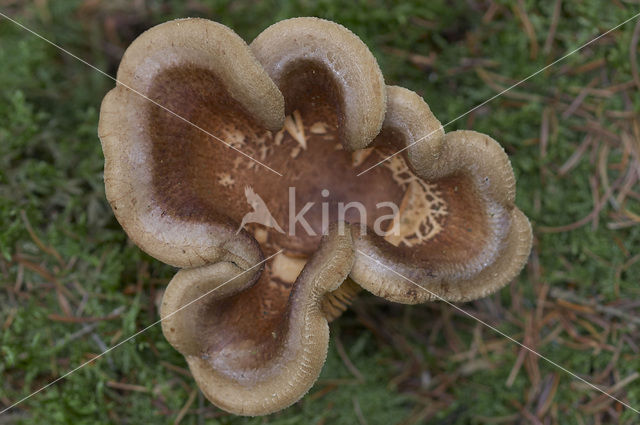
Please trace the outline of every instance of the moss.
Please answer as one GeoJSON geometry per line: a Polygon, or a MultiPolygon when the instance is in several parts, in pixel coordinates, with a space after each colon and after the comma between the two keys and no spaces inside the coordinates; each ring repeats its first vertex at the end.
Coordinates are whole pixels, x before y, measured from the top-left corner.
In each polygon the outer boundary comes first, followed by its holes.
{"type": "MultiPolygon", "coordinates": [[[[18,400],[158,319],[154,301],[174,271],[142,253],[127,240],[105,201],[102,179],[103,159],[96,131],[100,101],[114,82],[7,21],[0,18],[0,239],[1,266],[0,315],[0,401],[4,404],[18,400]],[[90,323],[65,323],[51,319],[64,314],[68,304],[73,314],[83,304],[82,317],[103,317],[124,306],[118,318],[90,323]],[[47,248],[43,251],[26,225],[47,248]],[[56,291],[56,281],[67,290],[56,291]]],[[[203,16],[225,23],[249,41],[274,21],[293,16],[314,15],[338,21],[358,34],[375,53],[388,83],[406,86],[422,94],[444,124],[580,45],[636,13],[631,5],[615,6],[601,1],[564,2],[551,51],[543,52],[555,1],[522,1],[535,33],[539,54],[532,60],[530,43],[511,1],[495,1],[499,7],[490,21],[484,2],[413,2],[355,1],[200,1],[175,1],[139,3],[65,1],[18,3],[3,12],[113,75],[124,47],[144,29],[174,17],[203,16]]],[[[548,233],[541,228],[566,225],[585,217],[594,208],[590,179],[598,180],[597,163],[588,151],[565,176],[557,172],[589,133],[581,116],[562,117],[567,105],[597,77],[597,87],[631,81],[629,46],[634,23],[629,23],[601,42],[590,46],[450,125],[447,129],[470,128],[493,135],[509,152],[518,180],[518,204],[535,224],[538,271],[531,265],[511,287],[484,301],[460,306],[477,314],[518,340],[523,340],[525,319],[534,314],[543,283],[601,303],[637,299],[640,261],[621,269],[640,248],[640,226],[612,228],[618,213],[609,201],[600,211],[597,229],[589,223],[572,231],[548,233]],[[549,110],[552,124],[545,158],[540,155],[540,129],[544,110],[549,110]],[[576,72],[581,65],[603,61],[595,70],[576,72]]],[[[447,306],[431,305],[407,309],[388,306],[364,295],[352,311],[331,326],[340,335],[350,358],[366,379],[357,382],[332,346],[320,380],[308,396],[292,408],[266,418],[233,418],[197,399],[181,423],[274,423],[357,423],[357,405],[370,425],[425,419],[429,423],[482,424],[484,418],[520,414],[522,406],[529,406],[531,381],[523,368],[508,389],[505,384],[519,352],[509,341],[472,357],[483,362],[476,371],[461,373],[460,354],[501,337],[447,306]],[[435,392],[448,378],[455,382],[435,392]]],[[[185,366],[184,359],[167,344],[157,326],[24,402],[10,413],[23,423],[172,423],[195,387],[191,379],[165,365],[185,366]],[[113,386],[113,382],[135,385],[135,391],[113,386]]],[[[575,338],[564,329],[538,350],[580,376],[593,377],[605,370],[613,352],[577,349],[575,338]]],[[[638,330],[621,319],[602,315],[593,325],[607,347],[622,347],[614,371],[619,380],[640,369],[640,362],[628,340],[638,344],[638,330]],[[598,325],[612,323],[610,333],[598,325]]],[[[576,385],[575,380],[544,361],[539,361],[540,375],[560,377],[554,402],[563,424],[580,414],[585,424],[594,418],[581,407],[598,394],[576,385]]],[[[606,112],[640,107],[637,90],[630,86],[623,92],[587,98],[593,122],[616,135],[629,130],[606,112]]],[[[580,336],[590,337],[589,318],[562,308],[549,298],[546,310],[562,314],[580,336]]],[[[620,145],[599,137],[597,146],[611,145],[610,165],[623,161],[620,145]]],[[[630,405],[640,406],[640,388],[632,383],[623,394],[630,405]]],[[[536,334],[542,339],[561,323],[537,324],[536,334]]],[[[608,181],[619,179],[622,171],[609,167],[608,181]]],[[[639,214],[639,202],[630,199],[626,207],[639,214]]],[[[633,419],[633,411],[623,411],[621,421],[633,419]]]]}

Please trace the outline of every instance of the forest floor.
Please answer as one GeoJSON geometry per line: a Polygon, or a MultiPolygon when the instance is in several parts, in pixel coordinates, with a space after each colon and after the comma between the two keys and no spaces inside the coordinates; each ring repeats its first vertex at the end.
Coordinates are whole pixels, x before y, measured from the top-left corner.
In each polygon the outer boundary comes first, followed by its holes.
{"type": "MultiPolygon", "coordinates": [[[[214,1],[0,0],[0,11],[113,76],[125,49],[144,29],[173,18],[199,15],[228,25],[248,42],[273,22],[293,16],[319,16],[343,24],[364,40],[376,57],[388,83],[407,87],[421,94],[443,124],[450,121],[548,65],[545,70],[449,125],[445,130],[472,129],[492,135],[508,152],[517,178],[517,204],[532,221],[535,242],[529,262],[518,278],[498,294],[458,306],[632,407],[626,407],[443,302],[411,306],[394,305],[364,294],[332,325],[328,359],[318,382],[300,402],[279,413],[261,418],[233,417],[207,402],[194,385],[183,357],[166,342],[158,325],[1,415],[0,423],[85,424],[103,423],[258,424],[640,424],[640,357],[640,78],[638,74],[639,19],[634,19],[558,62],[553,62],[640,12],[638,1],[487,0],[410,2],[356,1],[214,1]]],[[[115,82],[4,18],[0,18],[0,369],[0,410],[158,320],[157,298],[176,270],[146,255],[128,240],[105,199],[102,173],[104,162],[97,131],[100,101],[115,82]]]]}

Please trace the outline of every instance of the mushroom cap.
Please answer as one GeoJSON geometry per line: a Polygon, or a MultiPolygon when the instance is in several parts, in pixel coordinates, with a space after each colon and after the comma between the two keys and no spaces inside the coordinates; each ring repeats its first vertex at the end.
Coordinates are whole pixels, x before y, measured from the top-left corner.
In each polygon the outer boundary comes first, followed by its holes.
{"type": "MultiPolygon", "coordinates": [[[[341,132],[341,141],[348,150],[364,149],[378,134],[385,116],[386,94],[384,79],[376,61],[366,45],[348,29],[334,22],[312,17],[303,17],[284,20],[270,26],[257,36],[250,46],[259,61],[272,79],[285,93],[285,97],[292,103],[296,98],[294,93],[286,93],[295,89],[293,81],[300,72],[300,68],[314,62],[320,64],[331,73],[336,82],[334,90],[338,93],[327,93],[339,106],[338,118],[341,132]]],[[[295,110],[295,105],[291,104],[287,106],[290,111],[295,110]]]]}
{"type": "MultiPolygon", "coordinates": [[[[162,170],[164,154],[153,140],[158,138],[157,129],[147,124],[153,112],[178,121],[187,120],[193,123],[192,112],[187,109],[194,93],[175,91],[163,86],[168,69],[177,80],[181,73],[191,73],[190,78],[202,88],[215,80],[224,90],[225,99],[217,107],[223,109],[225,101],[244,111],[265,129],[280,129],[284,120],[284,101],[282,95],[241,38],[226,26],[204,19],[180,19],[158,25],[141,34],[126,50],[117,73],[117,86],[108,93],[102,102],[98,130],[105,158],[104,178],[107,198],[118,220],[129,236],[141,249],[163,262],[178,267],[192,267],[223,261],[233,261],[247,268],[262,259],[257,243],[247,234],[235,235],[235,227],[225,215],[211,209],[195,208],[177,211],[185,201],[182,197],[180,182],[163,182],[162,170]],[[166,99],[166,90],[170,91],[171,102],[166,99]],[[173,203],[165,201],[175,199],[173,203]]],[[[170,166],[187,171],[190,161],[177,160],[170,166]]],[[[234,125],[219,119],[214,126],[234,125]]],[[[207,130],[199,126],[194,131],[207,130]]],[[[210,143],[223,143],[212,139],[210,143]]]]}
{"type": "MultiPolygon", "coordinates": [[[[420,181],[432,183],[431,189],[424,192],[407,190],[406,200],[416,192],[427,198],[436,197],[421,203],[416,199],[401,215],[408,223],[406,227],[417,232],[403,236],[407,246],[395,246],[379,236],[371,233],[360,235],[355,239],[356,259],[350,275],[355,282],[373,294],[395,302],[411,304],[433,300],[468,301],[486,296],[505,286],[522,270],[531,249],[532,233],[528,219],[515,205],[515,178],[508,158],[502,147],[489,136],[472,131],[454,131],[443,135],[425,102],[413,92],[399,87],[388,87],[389,100],[383,130],[376,142],[381,145],[390,144],[398,150],[406,148],[408,165],[420,181]],[[419,230],[416,225],[426,226],[431,233],[419,230]],[[421,236],[427,243],[419,244],[421,236]],[[430,214],[419,215],[429,209],[430,214]]],[[[401,162],[399,157],[392,157],[389,162],[401,162]]]]}
{"type": "Polygon", "coordinates": [[[202,19],[184,19],[164,23],[145,32],[127,49],[118,72],[118,84],[103,100],[98,129],[105,157],[106,195],[121,226],[139,247],[161,261],[181,268],[166,288],[161,309],[163,334],[185,357],[196,382],[210,401],[229,412],[257,416],[285,408],[304,395],[319,375],[327,353],[328,322],[338,317],[360,288],[395,302],[416,303],[437,299],[460,301],[481,297],[507,284],[523,267],[531,246],[531,226],[515,205],[515,179],[506,154],[492,138],[469,130],[445,133],[440,123],[420,96],[401,87],[386,86],[376,60],[361,40],[341,25],[315,18],[295,18],[275,23],[248,45],[226,26],[202,19]]]}
{"type": "Polygon", "coordinates": [[[290,308],[277,326],[269,332],[257,332],[253,329],[232,326],[233,319],[256,316],[257,312],[250,303],[242,303],[242,294],[237,292],[248,282],[248,278],[232,280],[233,288],[220,285],[237,276],[237,267],[223,262],[208,266],[179,271],[168,285],[162,302],[161,311],[163,332],[171,344],[185,356],[195,380],[206,397],[213,403],[227,411],[241,415],[261,415],[285,408],[297,401],[309,390],[318,377],[326,358],[329,338],[328,320],[321,306],[326,295],[340,287],[351,269],[354,253],[350,231],[342,233],[333,225],[328,235],[323,238],[318,249],[307,262],[297,278],[289,299],[290,308]],[[196,303],[180,309],[199,296],[215,297],[215,303],[196,303]],[[211,320],[211,309],[225,310],[231,314],[211,320]]]}

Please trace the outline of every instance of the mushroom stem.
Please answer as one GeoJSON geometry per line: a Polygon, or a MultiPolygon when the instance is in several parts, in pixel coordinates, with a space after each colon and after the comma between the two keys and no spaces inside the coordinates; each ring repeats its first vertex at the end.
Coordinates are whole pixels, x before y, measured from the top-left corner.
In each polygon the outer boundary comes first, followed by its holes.
{"type": "Polygon", "coordinates": [[[327,321],[331,322],[341,316],[344,311],[348,308],[361,290],[362,288],[349,278],[347,278],[341,286],[335,290],[328,293],[326,295],[322,301],[321,308],[325,315],[327,321]]]}

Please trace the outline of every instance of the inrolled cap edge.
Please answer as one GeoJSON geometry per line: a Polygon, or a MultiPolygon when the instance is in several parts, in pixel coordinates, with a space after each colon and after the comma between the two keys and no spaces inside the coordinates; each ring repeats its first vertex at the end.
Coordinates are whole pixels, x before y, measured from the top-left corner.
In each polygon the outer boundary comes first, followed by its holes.
{"type": "MultiPolygon", "coordinates": [[[[213,220],[208,223],[192,223],[166,214],[155,201],[152,179],[150,142],[144,132],[146,115],[143,111],[153,105],[145,97],[156,75],[164,69],[183,66],[196,66],[211,70],[223,83],[232,97],[240,102],[253,117],[270,129],[280,129],[284,121],[284,101],[281,93],[258,62],[245,42],[230,29],[218,23],[202,19],[182,19],[164,23],[150,29],[138,37],[125,52],[118,71],[118,85],[103,98],[98,129],[105,157],[105,188],[108,199],[118,220],[129,236],[141,249],[163,262],[180,267],[194,267],[219,261],[233,261],[247,269],[262,258],[259,246],[245,231],[235,236],[235,226],[231,226],[228,220],[213,220]]],[[[179,115],[181,111],[171,111],[179,115]]]]}
{"type": "MultiPolygon", "coordinates": [[[[338,225],[331,225],[328,235],[324,237],[319,248],[308,261],[298,278],[291,293],[287,313],[288,326],[281,350],[271,364],[265,364],[260,377],[239,379],[240,374],[230,377],[213,368],[206,357],[198,350],[196,340],[188,331],[198,317],[189,316],[181,311],[171,318],[171,322],[163,325],[163,331],[169,340],[186,358],[193,376],[205,396],[215,405],[231,413],[250,416],[265,415],[286,408],[304,396],[316,381],[326,360],[329,338],[327,314],[321,307],[326,294],[339,288],[348,275],[353,265],[354,253],[350,227],[345,225],[345,232],[338,232],[338,225]],[[175,337],[182,332],[186,332],[185,338],[175,337]],[[184,318],[177,317],[184,314],[184,318]]],[[[175,308],[175,300],[182,299],[189,288],[198,283],[194,280],[185,281],[187,275],[207,280],[206,273],[196,276],[196,270],[179,272],[167,289],[164,298],[175,308]]],[[[209,266],[209,272],[217,272],[219,268],[209,266]]],[[[259,320],[258,316],[247,316],[247,320],[259,320]]],[[[199,291],[205,290],[210,284],[200,287],[199,291]]],[[[170,308],[163,308],[164,315],[170,308]]]]}
{"type": "Polygon", "coordinates": [[[320,63],[329,70],[342,90],[344,106],[344,144],[347,149],[354,150],[365,148],[380,131],[386,110],[386,91],[384,79],[376,60],[366,45],[348,29],[334,22],[312,17],[303,17],[284,20],[272,25],[263,31],[250,45],[257,58],[277,85],[289,65],[298,60],[312,60],[320,63]]]}
{"type": "Polygon", "coordinates": [[[284,100],[281,93],[262,67],[245,41],[231,29],[217,22],[199,18],[185,18],[166,22],[153,27],[140,35],[125,51],[117,73],[117,81],[145,95],[156,74],[167,68],[187,65],[204,68],[213,72],[225,85],[230,95],[242,105],[248,113],[270,130],[279,130],[284,122],[284,100]]]}

